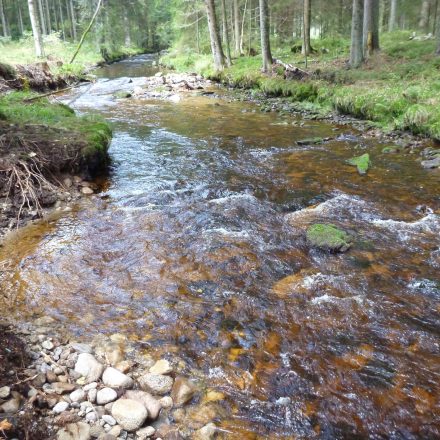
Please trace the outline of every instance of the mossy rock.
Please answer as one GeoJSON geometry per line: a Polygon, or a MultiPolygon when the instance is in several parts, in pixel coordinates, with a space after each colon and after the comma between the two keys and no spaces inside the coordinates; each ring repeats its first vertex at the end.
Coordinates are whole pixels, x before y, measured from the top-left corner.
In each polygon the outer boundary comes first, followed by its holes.
{"type": "Polygon", "coordinates": [[[113,96],[117,99],[125,99],[133,97],[131,92],[123,91],[117,91],[113,96]]]}
{"type": "Polygon", "coordinates": [[[359,173],[359,174],[363,175],[366,174],[370,166],[370,157],[368,153],[363,154],[363,155],[355,157],[346,161],[349,165],[356,166],[359,173]]]}
{"type": "Polygon", "coordinates": [[[387,146],[382,149],[382,153],[388,154],[389,153],[396,153],[400,152],[400,148],[396,146],[387,146]]]}
{"type": "Polygon", "coordinates": [[[314,224],[308,228],[306,234],[307,240],[311,246],[330,252],[346,252],[351,247],[352,243],[351,237],[344,231],[331,224],[314,224]]]}
{"type": "Polygon", "coordinates": [[[314,137],[312,138],[308,138],[297,141],[297,144],[302,146],[303,145],[315,145],[322,144],[324,141],[324,139],[320,137],[314,137]]]}

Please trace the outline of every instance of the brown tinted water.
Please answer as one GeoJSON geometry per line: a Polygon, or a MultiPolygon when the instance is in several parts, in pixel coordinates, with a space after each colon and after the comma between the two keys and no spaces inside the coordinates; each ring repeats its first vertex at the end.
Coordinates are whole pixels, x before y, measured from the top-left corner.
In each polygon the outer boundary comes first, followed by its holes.
{"type": "Polygon", "coordinates": [[[81,203],[74,211],[42,224],[23,229],[1,249],[3,307],[22,320],[31,311],[43,311],[63,322],[69,331],[86,338],[97,333],[110,334],[116,332],[127,334],[138,349],[185,360],[188,375],[199,375],[207,390],[205,413],[215,416],[224,438],[399,439],[440,439],[440,276],[439,172],[424,170],[410,154],[382,154],[383,145],[359,138],[352,129],[305,121],[302,127],[291,117],[262,113],[253,104],[230,102],[224,90],[220,99],[189,94],[179,102],[127,100],[114,101],[111,95],[116,90],[142,83],[142,78],[121,77],[145,75],[148,57],[107,67],[100,80],[83,94],[66,97],[81,112],[97,111],[114,124],[115,133],[110,151],[114,166],[103,196],[81,203]],[[353,248],[344,255],[330,255],[309,248],[303,235],[306,226],[322,220],[339,225],[356,237],[353,248]],[[360,176],[344,160],[369,151],[374,165],[367,176],[360,176]],[[295,141],[313,136],[337,138],[317,146],[298,146],[295,141]]]}

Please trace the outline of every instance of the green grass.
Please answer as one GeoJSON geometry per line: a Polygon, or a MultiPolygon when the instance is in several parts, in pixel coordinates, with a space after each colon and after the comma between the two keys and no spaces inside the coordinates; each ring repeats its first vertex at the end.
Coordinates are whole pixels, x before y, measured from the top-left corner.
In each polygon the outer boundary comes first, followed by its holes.
{"type": "MultiPolygon", "coordinates": [[[[332,109],[340,113],[371,121],[385,130],[400,129],[440,140],[440,58],[434,55],[436,44],[434,40],[422,41],[409,41],[410,31],[400,31],[381,35],[381,52],[373,56],[361,69],[348,69],[346,64],[349,54],[349,39],[331,38],[313,41],[312,45],[317,52],[311,55],[308,60],[309,79],[301,81],[284,79],[281,72],[276,72],[271,76],[261,74],[261,57],[241,57],[234,60],[233,66],[221,72],[214,72],[210,55],[196,55],[194,51],[178,52],[174,51],[160,60],[164,64],[179,71],[196,71],[210,78],[231,86],[264,92],[268,97],[286,97],[306,110],[308,104],[316,112],[320,107],[323,112],[332,109]]],[[[274,57],[304,69],[304,59],[300,54],[291,52],[292,45],[273,49],[274,57]]]]}
{"type": "Polygon", "coordinates": [[[77,116],[71,108],[63,104],[50,103],[47,99],[43,98],[28,103],[24,100],[37,96],[35,94],[23,92],[15,92],[7,95],[0,96],[0,119],[13,124],[23,125],[28,124],[35,124],[58,128],[64,130],[68,133],[74,132],[78,134],[80,138],[86,140],[87,146],[83,151],[84,156],[98,152],[105,153],[112,134],[110,126],[101,118],[97,116],[77,116]]]}
{"type": "MultiPolygon", "coordinates": [[[[23,64],[29,64],[44,61],[55,62],[51,66],[53,73],[59,73],[63,75],[74,76],[80,76],[91,66],[104,62],[100,48],[94,44],[86,40],[75,60],[73,64],[69,63],[77,47],[77,43],[67,42],[62,41],[58,33],[54,33],[44,37],[45,58],[41,59],[36,58],[32,35],[28,34],[20,40],[4,40],[0,39],[0,62],[12,65],[23,64]],[[59,67],[55,65],[57,61],[61,61],[63,65],[59,67]]],[[[120,59],[124,57],[138,54],[143,52],[141,48],[120,46],[122,47],[114,48],[109,52],[110,61],[120,59]]]]}

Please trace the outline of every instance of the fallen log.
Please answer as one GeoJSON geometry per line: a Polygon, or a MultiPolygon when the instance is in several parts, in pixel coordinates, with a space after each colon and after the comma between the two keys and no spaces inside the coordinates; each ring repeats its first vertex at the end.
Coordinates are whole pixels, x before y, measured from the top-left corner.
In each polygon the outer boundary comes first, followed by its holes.
{"type": "Polygon", "coordinates": [[[301,80],[302,79],[310,76],[310,73],[299,68],[291,64],[285,63],[279,59],[275,59],[274,62],[275,65],[279,65],[283,67],[285,71],[284,74],[285,79],[297,79],[301,80]]]}

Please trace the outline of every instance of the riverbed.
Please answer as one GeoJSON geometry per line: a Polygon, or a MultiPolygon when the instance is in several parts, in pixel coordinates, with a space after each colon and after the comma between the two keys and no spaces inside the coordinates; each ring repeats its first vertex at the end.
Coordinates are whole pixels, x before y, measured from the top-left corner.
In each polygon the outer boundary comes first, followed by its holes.
{"type": "Polygon", "coordinates": [[[115,90],[128,90],[157,72],[151,56],[143,56],[102,68],[98,81],[62,98],[81,113],[98,113],[113,124],[114,138],[110,148],[112,166],[109,178],[100,183],[103,191],[47,221],[28,226],[12,236],[0,250],[2,309],[24,321],[35,313],[45,313],[64,323],[66,330],[84,339],[100,334],[124,333],[136,348],[181,361],[191,377],[198,377],[203,388],[219,392],[211,413],[224,438],[423,439],[440,438],[440,172],[423,169],[412,154],[381,152],[391,144],[363,138],[355,129],[280,114],[261,112],[257,105],[233,99],[232,93],[212,85],[208,95],[196,90],[174,99],[114,99],[115,90]],[[345,254],[331,254],[310,248],[304,236],[308,225],[325,222],[333,223],[355,237],[352,248],[345,254]],[[365,176],[345,161],[368,152],[373,165],[365,176]],[[297,141],[311,137],[330,138],[322,143],[299,145],[297,141]]]}

